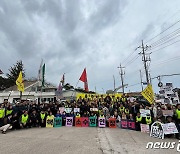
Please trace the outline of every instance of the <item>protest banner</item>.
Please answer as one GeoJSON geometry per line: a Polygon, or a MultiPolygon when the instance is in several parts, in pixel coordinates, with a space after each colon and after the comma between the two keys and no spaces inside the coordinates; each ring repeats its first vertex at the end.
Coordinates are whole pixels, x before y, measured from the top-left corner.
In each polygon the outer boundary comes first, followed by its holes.
{"type": "Polygon", "coordinates": [[[89,118],[87,117],[82,117],[81,120],[82,127],[89,127],[89,118]]]}
{"type": "Polygon", "coordinates": [[[76,112],[80,113],[80,108],[74,108],[74,113],[78,113],[76,112]]]}
{"type": "Polygon", "coordinates": [[[89,126],[92,127],[96,127],[97,123],[96,125],[96,117],[89,117],[89,126]]]}
{"type": "Polygon", "coordinates": [[[73,117],[66,117],[66,127],[72,127],[73,125],[73,117]]]}
{"type": "Polygon", "coordinates": [[[151,110],[140,109],[140,112],[142,117],[146,117],[148,115],[146,114],[151,114],[150,111],[151,110]]]}
{"type": "Polygon", "coordinates": [[[132,120],[128,120],[128,129],[133,130],[135,130],[136,129],[135,124],[136,123],[132,120]]]}
{"type": "Polygon", "coordinates": [[[140,124],[141,130],[141,132],[145,133],[149,133],[150,132],[150,128],[149,125],[145,124],[140,124]]]}
{"type": "Polygon", "coordinates": [[[65,110],[65,108],[64,107],[60,107],[59,110],[61,115],[65,110]]]}
{"type": "Polygon", "coordinates": [[[114,118],[109,118],[109,128],[116,128],[116,119],[114,118]]]}
{"type": "Polygon", "coordinates": [[[155,103],[154,102],[154,93],[152,87],[152,86],[150,83],[141,93],[144,98],[151,104],[155,103]]]}
{"type": "Polygon", "coordinates": [[[46,127],[49,128],[53,128],[54,120],[54,116],[47,116],[46,123],[46,127]]]}
{"type": "Polygon", "coordinates": [[[72,110],[72,108],[65,108],[65,112],[68,113],[70,113],[72,110]]]}
{"type": "Polygon", "coordinates": [[[106,127],[106,123],[105,118],[99,118],[98,121],[98,126],[101,128],[106,127]]]}
{"type": "Polygon", "coordinates": [[[165,123],[167,124],[163,124],[163,128],[164,134],[173,134],[178,133],[177,127],[176,127],[175,123],[165,123]]]}
{"type": "Polygon", "coordinates": [[[54,127],[61,127],[62,125],[62,117],[56,117],[54,120],[54,127]]]}
{"type": "Polygon", "coordinates": [[[127,120],[123,120],[122,118],[121,123],[121,128],[124,129],[128,129],[128,124],[127,120]]]}
{"type": "Polygon", "coordinates": [[[164,135],[163,124],[157,121],[155,122],[151,125],[151,129],[150,136],[153,137],[161,139],[164,139],[164,135]]]}
{"type": "Polygon", "coordinates": [[[163,116],[173,116],[174,113],[173,110],[162,110],[163,114],[163,116]]]}
{"type": "Polygon", "coordinates": [[[75,127],[81,127],[82,126],[81,123],[81,118],[75,118],[75,127]]]}

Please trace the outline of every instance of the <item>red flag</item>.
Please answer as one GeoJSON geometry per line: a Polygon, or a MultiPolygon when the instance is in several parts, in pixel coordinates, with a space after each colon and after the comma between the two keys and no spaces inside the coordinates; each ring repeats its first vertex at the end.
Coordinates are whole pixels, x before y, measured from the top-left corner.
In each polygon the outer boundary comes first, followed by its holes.
{"type": "Polygon", "coordinates": [[[88,91],[88,86],[87,77],[86,68],[85,68],[80,78],[78,79],[83,82],[84,82],[84,87],[85,91],[88,91]]]}
{"type": "Polygon", "coordinates": [[[0,74],[3,74],[2,70],[0,68],[0,74]]]}

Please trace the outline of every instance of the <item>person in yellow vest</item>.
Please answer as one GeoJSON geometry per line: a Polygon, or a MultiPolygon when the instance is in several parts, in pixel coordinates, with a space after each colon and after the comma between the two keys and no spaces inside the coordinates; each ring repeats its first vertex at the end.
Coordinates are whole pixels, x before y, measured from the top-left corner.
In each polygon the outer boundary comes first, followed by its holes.
{"type": "Polygon", "coordinates": [[[21,115],[20,119],[19,123],[20,121],[20,127],[23,128],[27,128],[29,125],[29,118],[28,111],[23,111],[25,112],[21,115]]]}
{"type": "Polygon", "coordinates": [[[40,121],[39,119],[40,123],[40,127],[45,127],[46,125],[46,116],[47,116],[45,111],[43,109],[40,113],[40,119],[39,117],[40,121]]]}
{"type": "Polygon", "coordinates": [[[125,110],[125,108],[122,103],[119,108],[119,111],[121,115],[125,110]]]}
{"type": "Polygon", "coordinates": [[[0,126],[4,125],[4,121],[5,113],[5,109],[2,103],[0,106],[0,126]]]}
{"type": "Polygon", "coordinates": [[[76,113],[76,118],[80,118],[81,116],[79,112],[76,113]]]}
{"type": "Polygon", "coordinates": [[[180,139],[180,133],[179,135],[180,131],[180,104],[177,104],[175,112],[175,123],[179,133],[176,134],[176,138],[179,139],[180,139]]]}
{"type": "Polygon", "coordinates": [[[141,130],[140,125],[142,122],[142,117],[140,113],[137,113],[136,120],[136,130],[139,131],[141,130]]]}
{"type": "Polygon", "coordinates": [[[151,125],[152,123],[152,118],[150,114],[147,114],[145,120],[147,125],[151,125]]]}
{"type": "Polygon", "coordinates": [[[6,116],[12,115],[13,111],[13,109],[12,105],[9,105],[9,106],[6,111],[6,116]]]}

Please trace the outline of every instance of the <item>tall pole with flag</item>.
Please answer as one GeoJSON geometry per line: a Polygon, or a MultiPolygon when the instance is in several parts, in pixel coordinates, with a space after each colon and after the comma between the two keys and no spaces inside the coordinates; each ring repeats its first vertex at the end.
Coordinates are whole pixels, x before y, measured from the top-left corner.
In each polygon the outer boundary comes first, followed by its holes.
{"type": "Polygon", "coordinates": [[[88,84],[87,77],[86,68],[85,68],[80,78],[78,79],[83,82],[84,82],[84,90],[88,92],[89,91],[88,88],[88,84]]]}
{"type": "Polygon", "coordinates": [[[19,75],[16,81],[17,88],[20,92],[20,101],[22,97],[22,92],[24,92],[24,83],[22,73],[22,71],[20,71],[19,75]]]}
{"type": "MultiPolygon", "coordinates": [[[[43,88],[45,85],[45,62],[44,64],[42,59],[39,70],[38,71],[38,79],[39,87],[41,87],[41,98],[42,100],[42,92],[43,88]]],[[[41,102],[41,100],[39,101],[41,102]]]]}

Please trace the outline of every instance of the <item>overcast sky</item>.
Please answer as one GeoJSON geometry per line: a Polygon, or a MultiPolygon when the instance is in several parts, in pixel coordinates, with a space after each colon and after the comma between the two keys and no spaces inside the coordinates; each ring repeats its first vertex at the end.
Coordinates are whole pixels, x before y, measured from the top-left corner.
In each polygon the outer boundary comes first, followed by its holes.
{"type": "MultiPolygon", "coordinates": [[[[22,60],[25,67],[27,77],[37,77],[41,58],[46,64],[46,80],[56,85],[58,85],[63,73],[65,73],[65,81],[75,86],[84,68],[87,68],[88,81],[90,90],[94,90],[96,85],[97,92],[102,92],[103,90],[113,89],[113,74],[115,77],[117,86],[121,85],[118,68],[120,61],[125,68],[126,73],[124,77],[125,81],[129,86],[140,82],[139,71],[141,68],[143,72],[143,79],[145,82],[145,75],[143,69],[143,64],[141,56],[136,58],[141,49],[133,50],[140,45],[142,39],[146,42],[173,24],[180,20],[180,0],[169,1],[165,0],[153,0],[149,1],[141,0],[20,0],[13,1],[11,0],[0,0],[0,68],[4,73],[8,72],[9,67],[16,63],[17,60],[22,60]],[[133,55],[129,56],[133,51],[133,55]]],[[[180,73],[180,41],[170,46],[155,52],[155,50],[168,45],[168,42],[158,47],[151,51],[151,66],[150,64],[151,77],[164,74],[180,73]]],[[[146,44],[150,45],[165,36],[180,28],[180,23],[178,23],[146,44]]],[[[162,78],[162,82],[172,81],[175,87],[180,87],[180,76],[162,78]]],[[[126,92],[131,91],[140,91],[142,86],[138,85],[125,88],[126,92]]],[[[157,92],[157,80],[153,80],[153,87],[157,92]]],[[[176,38],[171,40],[169,44],[178,41],[180,38],[176,38]]],[[[83,87],[83,83],[79,82],[78,87],[83,87]]]]}

